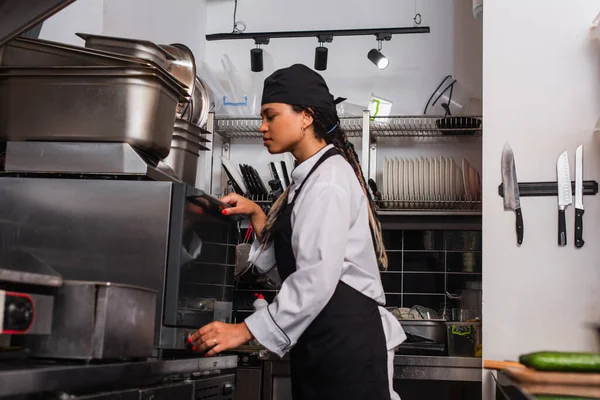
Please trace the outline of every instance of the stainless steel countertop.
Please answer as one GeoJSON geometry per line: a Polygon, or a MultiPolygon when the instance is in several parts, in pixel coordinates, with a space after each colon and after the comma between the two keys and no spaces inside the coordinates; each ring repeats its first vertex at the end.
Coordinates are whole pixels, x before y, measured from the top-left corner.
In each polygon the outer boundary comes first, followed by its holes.
{"type": "Polygon", "coordinates": [[[418,356],[396,355],[394,361],[394,379],[417,380],[435,380],[450,381],[473,382],[481,382],[483,369],[482,363],[482,359],[478,358],[448,357],[418,356]]]}
{"type": "Polygon", "coordinates": [[[463,357],[450,357],[428,356],[397,355],[396,355],[394,359],[394,366],[417,366],[430,367],[467,368],[482,369],[483,364],[481,358],[463,357]]]}
{"type": "Polygon", "coordinates": [[[58,362],[50,363],[17,361],[13,362],[5,361],[0,364],[0,397],[28,394],[42,392],[83,390],[90,387],[114,387],[122,383],[132,383],[141,384],[162,377],[182,374],[207,375],[214,374],[221,370],[237,368],[237,356],[220,356],[221,357],[179,359],[175,360],[159,360],[98,364],[91,364],[58,362]]]}

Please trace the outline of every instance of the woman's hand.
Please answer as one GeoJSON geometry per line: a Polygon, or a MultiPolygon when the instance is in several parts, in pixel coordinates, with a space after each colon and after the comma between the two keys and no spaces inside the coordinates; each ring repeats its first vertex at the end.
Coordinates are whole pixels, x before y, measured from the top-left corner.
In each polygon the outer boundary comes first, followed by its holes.
{"type": "Polygon", "coordinates": [[[235,348],[253,339],[254,338],[244,322],[237,324],[228,324],[220,322],[214,322],[207,325],[190,335],[188,341],[193,344],[196,351],[203,352],[210,349],[205,356],[212,356],[229,349],[235,348]]]}
{"type": "Polygon", "coordinates": [[[223,210],[223,215],[234,215],[239,214],[248,216],[250,218],[254,232],[255,232],[260,242],[261,238],[260,235],[267,221],[267,217],[259,205],[244,197],[234,193],[222,197],[220,200],[232,206],[223,210]]]}

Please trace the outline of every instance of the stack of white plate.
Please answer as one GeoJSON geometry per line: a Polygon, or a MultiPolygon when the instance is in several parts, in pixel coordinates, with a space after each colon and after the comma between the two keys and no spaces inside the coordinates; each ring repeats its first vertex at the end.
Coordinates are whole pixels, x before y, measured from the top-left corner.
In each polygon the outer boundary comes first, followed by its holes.
{"type": "Polygon", "coordinates": [[[383,198],[382,206],[386,208],[457,208],[464,207],[466,202],[475,202],[481,200],[481,178],[479,172],[464,158],[462,162],[462,168],[450,157],[423,157],[411,159],[395,158],[385,158],[381,185],[383,198]]]}

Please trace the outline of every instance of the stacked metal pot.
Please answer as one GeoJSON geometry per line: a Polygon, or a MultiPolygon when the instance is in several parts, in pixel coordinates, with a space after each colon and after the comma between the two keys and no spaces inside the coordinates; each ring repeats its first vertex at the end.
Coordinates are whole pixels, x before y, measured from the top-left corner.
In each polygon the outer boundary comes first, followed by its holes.
{"type": "Polygon", "coordinates": [[[125,142],[157,162],[162,159],[173,168],[177,176],[187,183],[194,185],[199,151],[206,149],[201,143],[209,141],[200,127],[205,124],[208,114],[209,94],[196,73],[194,56],[188,48],[180,44],[159,45],[146,41],[85,34],[78,34],[85,42],[85,48],[36,39],[14,38],[0,48],[0,141],[23,141],[125,142]],[[174,149],[186,151],[187,159],[180,163],[181,156],[169,157],[174,149]]]}

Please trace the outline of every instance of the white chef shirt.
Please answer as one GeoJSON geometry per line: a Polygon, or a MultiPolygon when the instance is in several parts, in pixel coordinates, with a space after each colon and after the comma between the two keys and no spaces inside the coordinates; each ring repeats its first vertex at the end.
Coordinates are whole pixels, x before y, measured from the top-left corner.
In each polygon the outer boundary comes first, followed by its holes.
{"type": "MultiPolygon", "coordinates": [[[[335,155],[324,161],[312,174],[298,195],[291,216],[292,234],[291,243],[296,262],[296,271],[284,281],[278,294],[270,305],[257,311],[244,320],[253,335],[264,347],[281,357],[293,347],[299,338],[330,300],[340,280],[384,306],[385,298],[370,230],[368,215],[368,201],[350,164],[341,155],[335,155]]],[[[393,357],[393,349],[405,340],[406,336],[398,320],[380,305],[380,309],[389,357],[393,357]]],[[[276,265],[273,245],[269,246],[261,252],[260,244],[255,239],[249,259],[261,273],[268,273],[276,265]]],[[[292,176],[293,183],[287,203],[294,199],[295,191],[302,183],[321,156],[334,145],[328,145],[294,169],[292,176]]]]}

